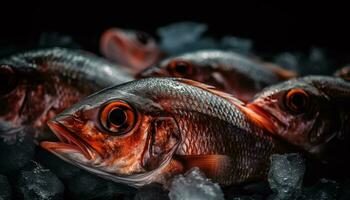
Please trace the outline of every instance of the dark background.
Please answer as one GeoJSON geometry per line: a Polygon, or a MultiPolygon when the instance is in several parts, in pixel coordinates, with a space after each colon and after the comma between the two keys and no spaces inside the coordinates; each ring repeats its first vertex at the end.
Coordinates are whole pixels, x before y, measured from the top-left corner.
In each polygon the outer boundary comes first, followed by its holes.
{"type": "Polygon", "coordinates": [[[350,51],[350,29],[348,6],[344,5],[317,2],[310,4],[290,2],[270,3],[241,3],[234,1],[226,3],[214,1],[202,4],[199,0],[194,4],[178,1],[164,1],[151,5],[149,1],[141,3],[136,1],[128,2],[108,2],[99,1],[92,3],[87,2],[75,5],[65,2],[45,2],[14,5],[8,6],[3,4],[0,14],[1,29],[0,34],[0,43],[2,47],[12,46],[28,48],[36,42],[42,32],[54,31],[70,35],[86,49],[96,51],[100,34],[107,28],[115,26],[124,28],[142,30],[152,33],[159,27],[173,22],[187,20],[204,22],[209,25],[210,34],[218,37],[227,34],[254,39],[255,49],[259,52],[277,52],[294,50],[307,51],[313,46],[325,48],[333,56],[337,59],[346,59],[350,51]]]}

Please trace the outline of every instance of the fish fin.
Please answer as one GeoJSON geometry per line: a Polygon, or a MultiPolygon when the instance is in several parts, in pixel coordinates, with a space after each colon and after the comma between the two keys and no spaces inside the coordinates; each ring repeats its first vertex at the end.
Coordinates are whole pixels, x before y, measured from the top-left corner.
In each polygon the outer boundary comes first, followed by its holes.
{"type": "Polygon", "coordinates": [[[300,75],[296,72],[289,70],[283,68],[277,65],[272,63],[264,62],[263,65],[268,69],[275,73],[279,78],[281,80],[285,80],[297,77],[300,75]]]}
{"type": "Polygon", "coordinates": [[[276,129],[275,125],[268,119],[258,113],[255,112],[249,108],[245,106],[245,104],[241,101],[237,99],[233,96],[229,94],[216,89],[214,86],[211,86],[206,84],[191,80],[187,79],[183,79],[179,78],[180,79],[176,79],[177,81],[197,87],[216,95],[225,99],[240,109],[252,122],[261,127],[264,128],[270,132],[274,132],[276,129]]]}
{"type": "Polygon", "coordinates": [[[210,178],[223,177],[227,176],[227,174],[231,168],[232,162],[231,163],[232,159],[229,156],[225,155],[177,155],[176,157],[182,164],[185,171],[187,171],[194,167],[197,167],[202,171],[210,178]]]}

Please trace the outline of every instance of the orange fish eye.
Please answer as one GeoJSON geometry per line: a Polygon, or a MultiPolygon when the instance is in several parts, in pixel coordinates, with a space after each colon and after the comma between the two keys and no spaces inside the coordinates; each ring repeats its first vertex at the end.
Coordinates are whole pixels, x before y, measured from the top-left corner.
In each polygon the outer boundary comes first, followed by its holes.
{"type": "Polygon", "coordinates": [[[173,60],[175,61],[171,61],[168,65],[168,68],[171,73],[175,76],[180,77],[193,75],[194,73],[194,69],[193,65],[189,62],[181,60],[173,60]]]}
{"type": "Polygon", "coordinates": [[[296,88],[298,89],[291,89],[286,95],[285,100],[285,104],[288,109],[297,114],[303,113],[303,112],[307,111],[310,102],[309,101],[309,94],[302,89],[296,88]]]}
{"type": "Polygon", "coordinates": [[[103,106],[100,112],[99,119],[100,119],[100,123],[104,129],[113,134],[114,135],[122,135],[128,133],[134,126],[136,122],[136,113],[134,109],[127,103],[123,101],[119,100],[109,102],[103,106]]]}

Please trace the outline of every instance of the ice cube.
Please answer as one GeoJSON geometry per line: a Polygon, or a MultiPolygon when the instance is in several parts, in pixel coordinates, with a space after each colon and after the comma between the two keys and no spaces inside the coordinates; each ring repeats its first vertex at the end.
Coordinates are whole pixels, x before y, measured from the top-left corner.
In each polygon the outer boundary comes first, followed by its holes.
{"type": "Polygon", "coordinates": [[[152,183],[139,188],[134,198],[134,200],[169,200],[168,191],[165,190],[162,185],[156,183],[152,183]]]}
{"type": "Polygon", "coordinates": [[[294,154],[290,154],[278,155],[276,154],[271,156],[271,164],[270,169],[268,175],[268,179],[271,189],[275,192],[269,199],[280,200],[284,200],[295,199],[301,194],[303,179],[305,171],[305,161],[300,154],[292,153],[294,154]]]}
{"type": "Polygon", "coordinates": [[[22,128],[12,128],[11,125],[1,121],[0,128],[0,173],[5,173],[9,171],[17,170],[29,163],[29,161],[33,158],[35,151],[35,145],[33,141],[33,137],[22,128]]]}
{"type": "Polygon", "coordinates": [[[304,189],[302,197],[299,198],[299,200],[334,200],[338,199],[339,189],[340,189],[338,184],[334,181],[323,179],[321,179],[320,182],[311,187],[304,189]]]}
{"type": "Polygon", "coordinates": [[[253,43],[252,40],[231,36],[224,36],[221,40],[221,48],[224,49],[233,51],[244,55],[248,55],[252,54],[253,47],[253,43]]]}
{"type": "Polygon", "coordinates": [[[300,73],[304,70],[302,69],[301,68],[301,62],[300,64],[301,55],[300,55],[296,53],[287,52],[283,52],[283,53],[278,54],[273,60],[276,64],[281,66],[286,69],[300,73]]]}
{"type": "Polygon", "coordinates": [[[156,31],[160,37],[160,45],[163,50],[170,54],[175,54],[173,53],[177,52],[188,44],[192,43],[198,40],[208,28],[206,24],[194,22],[177,22],[179,23],[174,23],[160,28],[156,31]]]}
{"type": "Polygon", "coordinates": [[[98,199],[102,199],[106,200],[111,199],[116,199],[123,195],[123,194],[134,193],[135,189],[127,186],[103,179],[87,172],[83,171],[69,181],[67,185],[68,189],[72,196],[72,199],[83,200],[98,199]]]}
{"type": "Polygon", "coordinates": [[[203,174],[198,168],[194,168],[182,175],[175,176],[171,182],[169,190],[169,196],[171,200],[189,200],[187,199],[196,200],[223,200],[224,196],[222,191],[220,187],[217,183],[214,183],[203,174]]]}
{"type": "Polygon", "coordinates": [[[64,181],[68,181],[80,173],[81,169],[75,166],[64,161],[53,154],[41,148],[39,149],[38,149],[35,155],[35,160],[36,160],[41,164],[52,171],[59,178],[64,181]]]}
{"type": "Polygon", "coordinates": [[[60,180],[48,169],[43,168],[41,165],[36,162],[32,161],[18,172],[15,178],[14,183],[14,191],[16,199],[33,200],[33,199],[38,200],[56,200],[63,199],[64,187],[60,180]]]}
{"type": "Polygon", "coordinates": [[[9,182],[6,176],[2,175],[0,175],[0,200],[8,200],[12,199],[12,190],[9,182]]]}

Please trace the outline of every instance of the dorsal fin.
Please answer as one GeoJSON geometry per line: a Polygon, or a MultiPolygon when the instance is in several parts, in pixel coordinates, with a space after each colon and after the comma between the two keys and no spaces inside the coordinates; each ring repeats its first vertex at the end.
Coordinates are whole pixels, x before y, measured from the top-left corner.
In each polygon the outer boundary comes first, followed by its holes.
{"type": "Polygon", "coordinates": [[[274,124],[268,119],[260,115],[244,105],[246,104],[236,98],[230,94],[221,91],[216,89],[214,86],[212,86],[192,80],[188,79],[177,78],[176,80],[179,82],[193,86],[204,90],[222,98],[226,100],[232,104],[237,107],[254,123],[263,128],[264,128],[270,132],[275,132],[276,128],[274,124]]]}

